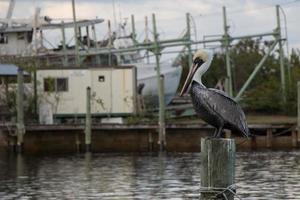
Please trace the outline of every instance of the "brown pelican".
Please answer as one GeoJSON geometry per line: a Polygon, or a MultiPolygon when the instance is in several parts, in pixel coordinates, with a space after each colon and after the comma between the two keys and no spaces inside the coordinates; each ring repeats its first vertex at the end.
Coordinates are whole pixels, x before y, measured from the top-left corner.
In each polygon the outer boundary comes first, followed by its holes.
{"type": "Polygon", "coordinates": [[[248,137],[250,135],[246,120],[245,115],[243,111],[237,102],[236,102],[224,92],[220,90],[210,88],[206,88],[202,83],[201,78],[202,76],[209,68],[213,58],[212,53],[202,50],[198,50],[195,54],[193,58],[193,65],[191,68],[181,92],[180,96],[184,95],[190,88],[190,92],[194,108],[197,114],[205,121],[216,128],[215,132],[214,137],[220,137],[223,128],[240,132],[244,136],[248,137]]]}

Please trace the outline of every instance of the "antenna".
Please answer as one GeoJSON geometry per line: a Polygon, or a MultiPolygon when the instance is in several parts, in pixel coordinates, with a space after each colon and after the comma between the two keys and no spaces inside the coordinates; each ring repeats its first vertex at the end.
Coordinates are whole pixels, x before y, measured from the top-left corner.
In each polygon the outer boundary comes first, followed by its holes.
{"type": "Polygon", "coordinates": [[[118,31],[120,35],[121,33],[123,24],[122,23],[122,15],[121,10],[120,3],[118,3],[119,16],[119,20],[118,31]]]}
{"type": "Polygon", "coordinates": [[[117,30],[117,24],[116,13],[115,4],[115,0],[112,0],[113,6],[113,12],[114,22],[115,30],[117,30]]]}

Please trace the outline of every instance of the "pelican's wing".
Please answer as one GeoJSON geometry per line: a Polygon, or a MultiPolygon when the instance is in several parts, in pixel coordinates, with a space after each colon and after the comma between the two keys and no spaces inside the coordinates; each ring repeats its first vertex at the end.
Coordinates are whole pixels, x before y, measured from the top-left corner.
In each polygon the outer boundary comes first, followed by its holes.
{"type": "Polygon", "coordinates": [[[242,132],[245,136],[249,136],[249,132],[247,124],[245,115],[243,111],[237,102],[236,102],[224,92],[216,89],[208,89],[206,94],[204,98],[210,106],[210,108],[220,116],[223,120],[229,124],[242,132]]]}
{"type": "Polygon", "coordinates": [[[213,88],[209,88],[209,90],[213,91],[222,95],[228,98],[233,100],[234,101],[225,91],[220,90],[213,88]]]}

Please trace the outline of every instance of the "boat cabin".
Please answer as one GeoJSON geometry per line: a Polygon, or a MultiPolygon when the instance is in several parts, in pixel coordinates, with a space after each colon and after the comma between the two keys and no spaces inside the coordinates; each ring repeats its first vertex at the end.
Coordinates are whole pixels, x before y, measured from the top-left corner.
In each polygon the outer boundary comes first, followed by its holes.
{"type": "Polygon", "coordinates": [[[0,29],[0,55],[21,55],[28,51],[30,46],[32,42],[33,34],[33,29],[29,27],[22,27],[18,28],[14,27],[12,28],[0,29]]]}
{"type": "Polygon", "coordinates": [[[61,68],[55,68],[41,69],[37,70],[38,91],[39,101],[40,123],[45,124],[50,124],[54,122],[54,119],[71,118],[84,118],[86,113],[87,87],[91,87],[91,113],[93,117],[116,117],[132,115],[136,113],[136,89],[137,81],[136,68],[132,66],[115,67],[61,68]]]}

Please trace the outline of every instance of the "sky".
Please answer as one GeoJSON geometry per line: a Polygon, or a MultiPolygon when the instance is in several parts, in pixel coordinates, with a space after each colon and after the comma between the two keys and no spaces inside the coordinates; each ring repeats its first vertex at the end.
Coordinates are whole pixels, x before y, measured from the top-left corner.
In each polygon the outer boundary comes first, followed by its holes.
{"type": "MultiPolygon", "coordinates": [[[[151,26],[151,14],[155,13],[157,21],[158,30],[160,34],[160,39],[170,39],[179,37],[186,28],[186,13],[189,12],[192,17],[192,35],[193,39],[201,40],[203,37],[210,38],[218,37],[223,34],[223,28],[222,7],[226,6],[229,29],[230,36],[235,36],[271,32],[276,28],[276,19],[275,4],[281,5],[281,12],[282,34],[286,37],[286,27],[289,48],[300,48],[300,26],[298,25],[300,17],[300,0],[75,0],[76,4],[76,14],[78,19],[92,19],[97,17],[112,21],[112,27],[116,27],[114,22],[124,21],[127,17],[128,23],[128,32],[130,32],[130,17],[132,13],[135,16],[138,38],[141,42],[145,38],[144,23],[145,16],[148,16],[149,22],[149,26],[151,26]]],[[[33,15],[36,6],[41,7],[41,15],[46,15],[57,20],[66,20],[72,18],[72,13],[71,0],[16,0],[13,18],[26,18],[33,15]]],[[[97,26],[97,38],[104,38],[107,34],[107,21],[97,26]]],[[[57,44],[61,39],[60,32],[51,31],[49,33],[49,43],[57,44]]],[[[9,0],[0,0],[0,18],[4,18],[6,14],[9,0]]],[[[214,47],[218,44],[213,44],[205,47],[214,47]]],[[[67,34],[71,35],[72,31],[67,34]]]]}

